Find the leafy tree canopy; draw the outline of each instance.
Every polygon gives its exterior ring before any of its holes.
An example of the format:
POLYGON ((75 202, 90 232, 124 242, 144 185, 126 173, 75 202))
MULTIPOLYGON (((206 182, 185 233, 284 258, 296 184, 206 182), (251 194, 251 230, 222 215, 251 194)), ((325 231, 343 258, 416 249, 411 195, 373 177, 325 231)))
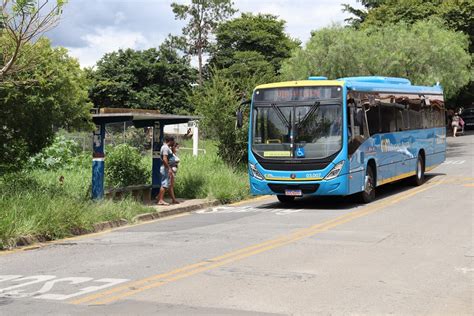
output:
MULTIPOLYGON (((17 61, 23 53, 25 47, 32 49, 39 38, 46 32, 56 26, 62 13, 62 8, 68 0, 57 0, 53 1, 45 0, 2 0, 0 3, 0 35, 3 39, 0 46, 0 82, 7 80, 9 76, 23 70, 25 63, 23 59, 23 67, 20 67, 17 61), (26 42, 32 45, 25 46, 26 42)), ((34 64, 34 59, 28 65, 34 64)))
POLYGON ((356 0, 360 3, 367 9, 359 9, 355 8, 348 4, 342 4, 343 8, 343 11, 354 15, 354 17, 350 17, 344 20, 354 27, 358 28, 365 20, 367 18, 368 10, 378 7, 383 4, 386 0, 356 0))
POLYGON ((214 50, 211 55, 211 59, 210 64, 220 69, 230 67, 234 64, 236 60, 242 60, 242 52, 256 52, 263 56, 265 60, 273 66, 275 73, 279 72, 282 61, 290 56, 293 49, 299 46, 300 42, 292 39, 284 32, 285 25, 285 21, 279 20, 276 16, 267 14, 261 14, 255 15, 248 13, 244 13, 238 18, 221 23, 216 30, 216 45, 214 50))
POLYGON ((203 54, 208 53, 211 46, 210 38, 216 27, 220 22, 231 16, 237 11, 233 7, 233 2, 230 0, 192 0, 189 5, 174 3, 171 4, 176 19, 188 20, 188 24, 182 30, 183 35, 181 43, 185 53, 198 57, 199 77, 199 83, 203 84, 203 54))
POLYGON ((453 96, 460 88, 468 82, 472 75, 470 67, 471 63, 471 55, 467 52, 468 40, 464 34, 444 29, 442 23, 434 21, 418 22, 410 26, 406 24, 389 25, 385 27, 369 28, 359 30, 337 26, 333 26, 312 32, 312 36, 305 48, 297 50, 293 56, 284 65, 282 69, 283 77, 290 80, 306 78, 310 75, 323 75, 333 78, 361 75, 377 75, 403 77, 409 78, 414 84, 425 85, 432 85, 439 81, 444 88, 446 97, 453 96))
POLYGON ((247 143, 247 128, 235 129, 235 113, 240 104, 241 97, 234 87, 234 82, 226 77, 221 70, 213 69, 209 80, 205 81, 203 85, 196 88, 190 98, 191 102, 196 105, 196 112, 204 117, 200 122, 206 134, 207 135, 218 141, 218 155, 228 164, 236 166, 246 161, 247 157, 246 145, 247 143))
POLYGON ((88 126, 90 104, 87 95, 87 80, 77 61, 67 55, 66 48, 52 48, 48 39, 40 39, 31 50, 31 44, 27 43, 23 54, 16 62, 18 66, 23 68, 22 73, 16 73, 13 81, 0 85, 0 157, 0 173, 10 169, 19 168, 26 158, 39 152, 52 142, 56 130, 60 128, 70 129, 88 126), (35 61, 34 67, 29 67, 31 59, 35 61))
POLYGON ((474 33, 474 1, 470 0, 380 0, 366 1, 362 0, 361 2, 368 10, 358 10, 348 5, 344 5, 344 11, 354 14, 357 17, 346 19, 350 24, 357 27, 362 25, 363 27, 378 26, 403 22, 410 24, 435 17, 439 18, 445 21, 445 25, 454 30, 462 32, 470 36, 471 46, 470 52, 473 53, 474 33))
POLYGON ((142 108, 147 109, 157 109, 164 113, 180 113, 192 111, 192 106, 186 100, 186 95, 190 90, 196 78, 196 72, 190 65, 189 59, 178 55, 176 51, 165 43, 158 50, 154 48, 142 51, 136 51, 131 49, 121 50, 107 54, 97 62, 97 66, 95 70, 90 71, 91 82, 90 97, 96 107, 142 108))

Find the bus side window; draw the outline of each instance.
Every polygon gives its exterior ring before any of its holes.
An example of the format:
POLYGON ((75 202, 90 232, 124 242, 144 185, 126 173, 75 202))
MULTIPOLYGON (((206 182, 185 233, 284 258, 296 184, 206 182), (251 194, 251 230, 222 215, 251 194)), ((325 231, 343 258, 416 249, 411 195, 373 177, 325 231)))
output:
POLYGON ((382 106, 380 107, 381 113, 382 129, 382 133, 386 133, 393 132, 397 131, 396 117, 395 108, 392 106, 382 106))
POLYGON ((369 107, 365 107, 367 108, 366 112, 368 127, 369 132, 370 136, 371 136, 380 132, 379 115, 379 106, 371 106, 369 107))

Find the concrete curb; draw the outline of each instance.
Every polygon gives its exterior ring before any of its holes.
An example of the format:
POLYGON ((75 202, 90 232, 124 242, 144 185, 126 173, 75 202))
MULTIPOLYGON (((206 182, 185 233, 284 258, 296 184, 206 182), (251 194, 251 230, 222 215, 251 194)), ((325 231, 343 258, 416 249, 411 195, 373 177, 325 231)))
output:
MULTIPOLYGON (((123 227, 131 224, 150 221, 183 213, 187 213, 208 207, 216 206, 223 204, 216 200, 208 200, 203 202, 180 207, 176 207, 172 209, 142 214, 136 216, 132 219, 132 223, 124 219, 114 220, 96 223, 91 230, 77 229, 72 232, 73 236, 74 237, 52 240, 44 236, 20 236, 13 247, 9 249, 0 250, 0 255, 16 251, 37 249, 47 245, 62 242, 79 237, 114 229, 119 227, 123 227)), ((238 205, 260 200, 265 198, 268 196, 264 196, 260 197, 254 197, 230 204, 228 205, 238 205)))
POLYGON ((210 200, 210 201, 202 203, 191 205, 180 207, 170 210, 164 210, 166 211, 147 213, 138 215, 133 218, 133 222, 143 222, 161 218, 169 216, 177 215, 178 214, 190 212, 204 208, 218 205, 222 204, 216 200, 210 200))
MULTIPOLYGON (((197 210, 208 207, 216 206, 222 204, 217 200, 210 200, 205 202, 180 207, 176 207, 170 210, 147 213, 138 215, 133 218, 131 223, 125 219, 120 219, 96 223, 91 230, 79 229, 73 231, 73 237, 68 238, 75 238, 76 237, 105 231, 135 223, 145 222, 174 215, 191 212, 197 210)), ((28 247, 23 249, 25 250, 36 249, 49 244, 62 241, 69 239, 67 238, 63 239, 51 240, 43 236, 20 236, 16 242, 15 246, 9 249, 0 250, 0 254, 5 251, 6 252, 22 247, 28 247)))

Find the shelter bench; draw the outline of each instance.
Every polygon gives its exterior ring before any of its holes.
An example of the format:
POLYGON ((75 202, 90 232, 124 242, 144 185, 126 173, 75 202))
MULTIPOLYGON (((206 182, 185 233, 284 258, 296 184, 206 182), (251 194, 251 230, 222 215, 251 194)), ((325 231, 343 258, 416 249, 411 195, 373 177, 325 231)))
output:
POLYGON ((134 186, 129 186, 118 188, 109 189, 105 191, 105 197, 108 199, 118 200, 122 199, 126 196, 131 194, 132 197, 138 201, 141 201, 146 204, 151 203, 151 191, 152 185, 132 185, 134 186))

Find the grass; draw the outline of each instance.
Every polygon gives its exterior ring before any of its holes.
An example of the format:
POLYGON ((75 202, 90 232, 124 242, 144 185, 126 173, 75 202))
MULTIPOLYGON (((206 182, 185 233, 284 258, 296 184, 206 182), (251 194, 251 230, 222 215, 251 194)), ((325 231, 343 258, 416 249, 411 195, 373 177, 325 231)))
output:
MULTIPOLYGON (((135 215, 149 212, 150 208, 130 199, 126 199, 122 201, 106 201, 94 202, 90 200, 91 168, 90 158, 83 160, 77 160, 73 166, 56 171, 38 170, 29 170, 19 173, 3 175, 0 179, 0 249, 7 249, 15 246, 20 237, 34 236, 50 240, 71 236, 78 232, 90 231, 95 223, 111 220, 124 219, 131 221, 135 215), (60 176, 64 177, 63 183, 59 182, 60 176)), ((249 196, 248 179, 245 170, 235 170, 227 166, 216 154, 216 150, 214 144, 208 143, 206 147, 206 154, 194 158, 190 152, 184 151, 180 154, 181 160, 178 173, 175 192, 178 198, 214 198, 224 203, 240 200, 249 196)), ((151 167, 151 157, 144 157, 143 163, 151 167)))

